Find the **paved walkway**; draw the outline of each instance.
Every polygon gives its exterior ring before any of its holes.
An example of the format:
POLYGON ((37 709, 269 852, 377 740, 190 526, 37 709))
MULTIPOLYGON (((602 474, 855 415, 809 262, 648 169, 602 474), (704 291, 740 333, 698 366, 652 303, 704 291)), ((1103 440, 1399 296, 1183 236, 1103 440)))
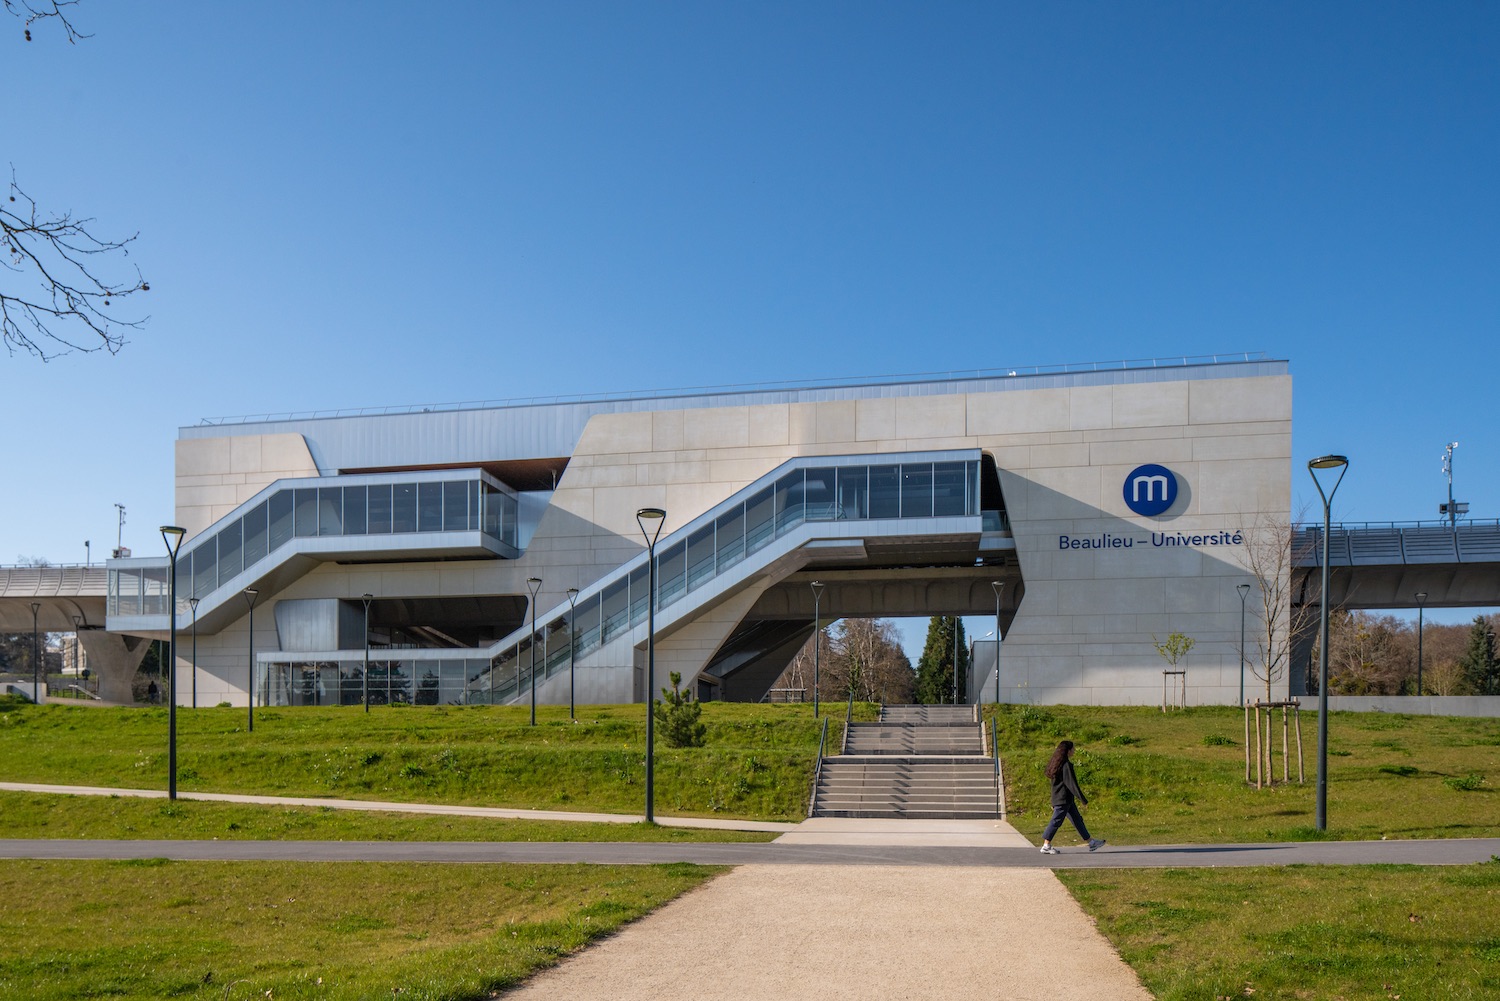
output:
MULTIPOLYGON (((366 811, 477 817, 495 819, 517 819, 625 824, 644 822, 644 815, 573 812, 381 801, 190 792, 179 789, 177 798, 189 800, 366 811)), ((169 794, 164 790, 0 782, 0 790, 54 794, 166 799, 169 794)), ((661 826, 697 829, 738 830, 764 832, 787 832, 797 830, 798 824, 710 818, 678 818, 657 816, 654 821, 661 826)))
POLYGON ((820 865, 796 868, 751 865, 714 880, 533 979, 505 998, 583 1001, 778 1001, 794 999, 985 999, 989 1001, 1037 1001, 1078 998, 1094 1001, 1150 1001, 1151 997, 1052 874, 1035 870, 909 867, 877 870, 820 865))

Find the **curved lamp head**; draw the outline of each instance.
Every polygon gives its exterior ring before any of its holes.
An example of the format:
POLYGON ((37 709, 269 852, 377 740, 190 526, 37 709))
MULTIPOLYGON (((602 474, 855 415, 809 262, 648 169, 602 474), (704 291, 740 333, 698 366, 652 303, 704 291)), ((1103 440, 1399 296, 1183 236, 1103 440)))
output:
POLYGON ((1428 596, 1427 592, 1423 591, 1420 591, 1415 593, 1415 598, 1419 606, 1423 605, 1428 596))
POLYGON ((1349 460, 1346 456, 1330 454, 1322 456, 1309 460, 1308 465, 1309 472, 1318 488, 1325 505, 1325 512, 1347 469, 1349 460), (1338 475, 1331 488, 1325 490, 1323 484, 1318 477, 1318 470, 1338 469, 1338 475))
POLYGON ((1250 589, 1251 585, 1247 583, 1242 583, 1235 586, 1243 601, 1250 589))
POLYGON ((532 577, 527 579, 528 590, 533 600, 533 604, 543 582, 541 578, 536 577, 532 577))
POLYGON ((188 597, 187 601, 192 611, 195 613, 198 606, 201 600, 198 596, 188 597))
POLYGON ((652 507, 638 509, 636 516, 638 524, 647 542, 648 548, 653 548, 662 528, 666 513, 664 509, 652 507))
POLYGON ((258 597, 259 593, 258 589, 252 588, 245 588, 242 593, 246 600, 249 607, 253 609, 255 602, 258 597))
POLYGON ((998 600, 1005 585, 1004 581, 992 581, 991 586, 998 600))
POLYGON ((179 526, 167 525, 159 528, 170 557, 175 557, 187 530, 179 526))
POLYGON ((570 605, 571 606, 575 601, 580 592, 579 588, 573 587, 569 587, 566 592, 570 605))
POLYGON ((820 581, 815 580, 815 581, 810 582, 810 587, 814 595, 816 601, 819 599, 825 588, 825 585, 820 581))

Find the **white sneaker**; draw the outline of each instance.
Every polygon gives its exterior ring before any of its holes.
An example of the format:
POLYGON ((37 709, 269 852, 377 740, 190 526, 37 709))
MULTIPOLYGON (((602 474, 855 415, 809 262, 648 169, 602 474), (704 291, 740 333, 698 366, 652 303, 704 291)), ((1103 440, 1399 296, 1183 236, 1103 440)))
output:
POLYGON ((1060 854, 1060 850, 1050 845, 1043 845, 1040 849, 1040 853, 1051 855, 1060 854))
POLYGON ((1105 839, 1091 839, 1088 844, 1088 850, 1091 852, 1095 851, 1106 844, 1105 839))

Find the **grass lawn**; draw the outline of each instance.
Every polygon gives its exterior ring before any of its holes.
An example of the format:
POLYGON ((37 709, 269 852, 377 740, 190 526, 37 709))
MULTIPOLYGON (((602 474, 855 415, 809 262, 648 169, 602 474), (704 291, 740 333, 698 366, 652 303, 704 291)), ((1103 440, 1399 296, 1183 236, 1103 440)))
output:
POLYGON ((510 820, 355 811, 324 808, 266 806, 199 801, 40 794, 0 791, 1 836, 8 838, 291 840, 397 841, 612 842, 763 842, 775 839, 775 833, 688 829, 643 824, 582 823, 526 819, 510 820))
POLYGON ((1204 1001, 1233 998, 1371 1001, 1478 1001, 1500 997, 1500 862, 1461 867, 1365 866, 1142 870, 1059 870, 1059 877, 1160 1001, 1204 1001))
POLYGON ((150 861, 0 861, 0 996, 40 1001, 103 997, 122 1001, 171 997, 215 1001, 256 998, 350 1001, 393 997, 450 1001, 485 998, 690 889, 722 870, 691 865, 639 866, 430 865, 389 863, 191 863, 150 861))
MULTIPOLYGON (((1205 707, 1167 713, 1148 707, 1001 706, 999 721, 1011 823, 1036 842, 1050 813, 1044 765, 1059 738, 1073 739, 1081 786, 1091 801, 1084 814, 1093 834, 1118 843, 1190 843, 1307 840, 1321 836, 1315 829, 1316 712, 1303 714, 1306 785, 1292 783, 1258 791, 1244 783, 1244 725, 1242 712, 1228 707, 1205 707)), ((1369 713, 1331 713, 1329 727, 1328 839, 1356 839, 1500 836, 1500 720, 1369 713)), ((1075 837, 1069 824, 1060 836, 1066 845, 1075 837)), ((1281 771, 1278 720, 1276 774, 1281 771)))
MULTIPOLYGON (((254 732, 246 732, 245 709, 211 708, 178 711, 178 783, 181 790, 252 793, 629 813, 643 809, 645 706, 581 706, 578 723, 569 723, 565 707, 538 707, 538 725, 530 727, 528 707, 379 706, 366 714, 356 707, 258 709, 254 732)), ((702 713, 708 728, 706 747, 675 749, 656 742, 656 803, 660 814, 799 821, 804 815, 817 751, 820 723, 813 720, 811 706, 708 703, 702 713)), ((166 787, 167 709, 10 704, 0 706, 0 771, 8 780, 147 788, 166 787)), ((875 718, 873 706, 856 706, 861 718, 875 718)))

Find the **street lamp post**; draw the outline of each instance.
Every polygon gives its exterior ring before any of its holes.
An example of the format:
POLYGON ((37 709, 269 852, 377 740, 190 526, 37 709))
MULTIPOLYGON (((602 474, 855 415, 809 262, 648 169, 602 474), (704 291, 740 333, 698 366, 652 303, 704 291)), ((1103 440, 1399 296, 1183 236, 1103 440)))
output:
POLYGON ((813 699, 815 721, 819 716, 820 672, 820 655, 821 645, 820 622, 820 598, 825 586, 819 581, 811 581, 810 586, 815 600, 814 629, 814 646, 815 662, 813 699))
POLYGON ((995 678, 995 701, 997 708, 1001 700, 1000 659, 1002 637, 1001 632, 1001 607, 1004 582, 992 580, 991 585, 994 592, 996 601, 995 624, 996 651, 995 678))
POLYGON ((83 615, 72 615, 72 619, 75 625, 74 654, 74 675, 81 687, 87 688, 82 684, 83 680, 81 673, 81 632, 83 620, 83 615))
POLYGON ((648 552, 648 620, 646 685, 647 691, 645 805, 645 822, 654 824, 654 718, 655 696, 654 657, 654 612, 656 596, 656 566, 654 552, 665 519, 666 511, 660 508, 641 508, 636 515, 638 524, 646 541, 648 552))
POLYGON ((197 709, 197 700, 196 685, 197 677, 196 654, 196 614, 200 599, 194 596, 187 599, 192 613, 191 628, 191 653, 192 675, 192 707, 197 709))
POLYGON ((1241 599, 1242 609, 1239 651, 1240 655, 1239 704, 1242 709, 1245 704, 1245 668, 1246 664, 1245 647, 1246 599, 1251 586, 1247 582, 1235 586, 1241 599))
POLYGON ((369 672, 369 609, 374 596, 369 593, 364 593, 361 597, 364 615, 363 663, 362 676, 362 699, 365 714, 369 712, 368 676, 369 672))
POLYGON ((242 593, 246 600, 249 609, 248 676, 247 690, 248 700, 248 731, 253 733, 254 721, 253 711, 255 694, 254 692, 255 682, 254 638, 253 615, 254 605, 259 593, 258 589, 252 588, 246 588, 242 593))
POLYGON ((1329 559, 1332 498, 1347 470, 1348 458, 1340 455, 1327 455, 1309 460, 1308 468, 1322 499, 1324 511, 1321 564, 1319 663, 1318 773, 1316 795, 1316 830, 1327 830, 1327 752, 1329 607, 1330 574, 1329 559), (1338 475, 1330 489, 1325 490, 1317 475, 1317 470, 1338 469, 1338 475))
POLYGON ((580 590, 575 587, 571 587, 566 591, 570 609, 568 623, 569 637, 569 683, 570 699, 569 708, 571 721, 575 720, 576 679, 575 675, 576 659, 576 600, 580 590))
POLYGON ((1417 695, 1421 696, 1423 692, 1423 617, 1425 601, 1429 595, 1425 591, 1416 593, 1415 597, 1419 611, 1418 650, 1417 695))
POLYGON ((185 535, 185 529, 177 526, 161 526, 159 530, 169 555, 168 600, 169 632, 168 676, 169 708, 169 759, 168 763, 169 799, 175 800, 177 772, 176 763, 176 687, 175 682, 176 664, 177 608, 175 602, 176 571, 178 550, 185 535))
POLYGON ((40 704, 42 700, 40 690, 40 670, 38 616, 41 603, 36 601, 29 603, 33 616, 33 700, 34 704, 40 704))
POLYGON ((533 577, 526 580, 530 597, 530 615, 531 625, 530 648, 530 725, 534 726, 536 722, 536 649, 537 645, 536 624, 536 612, 537 596, 543 581, 539 578, 533 577))

